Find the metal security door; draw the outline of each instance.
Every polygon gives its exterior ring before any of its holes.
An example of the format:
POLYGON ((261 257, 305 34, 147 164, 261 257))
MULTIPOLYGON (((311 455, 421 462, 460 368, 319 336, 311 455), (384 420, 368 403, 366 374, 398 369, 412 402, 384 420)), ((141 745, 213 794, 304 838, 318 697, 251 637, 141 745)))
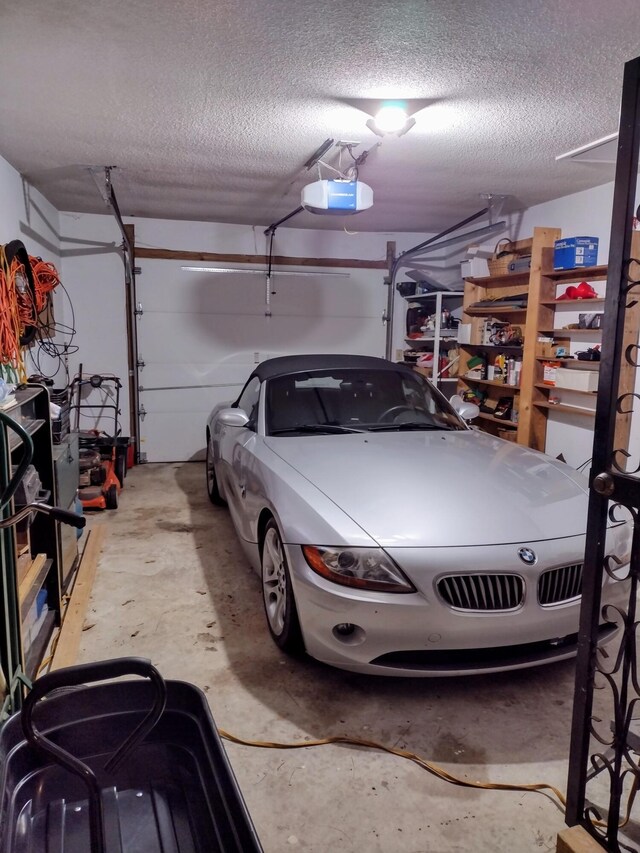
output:
POLYGON ((637 825, 624 819, 640 783, 638 760, 640 734, 634 726, 634 717, 640 717, 640 688, 637 661, 637 598, 640 575, 640 456, 633 430, 628 448, 625 439, 640 395, 635 388, 622 388, 620 376, 622 360, 636 369, 640 366, 640 349, 630 316, 640 308, 640 257, 637 234, 632 235, 640 142, 640 58, 625 64, 603 334, 603 345, 596 414, 581 615, 572 729, 566 822, 570 825, 582 824, 608 851, 640 850, 640 836, 637 825), (598 625, 601 614, 601 586, 605 573, 620 584, 622 606, 607 608, 603 615, 620 626, 619 637, 606 650, 597 648, 598 625), (624 579, 620 577, 619 559, 608 551, 606 538, 608 522, 616 522, 623 514, 631 517, 632 533, 630 568, 624 579))

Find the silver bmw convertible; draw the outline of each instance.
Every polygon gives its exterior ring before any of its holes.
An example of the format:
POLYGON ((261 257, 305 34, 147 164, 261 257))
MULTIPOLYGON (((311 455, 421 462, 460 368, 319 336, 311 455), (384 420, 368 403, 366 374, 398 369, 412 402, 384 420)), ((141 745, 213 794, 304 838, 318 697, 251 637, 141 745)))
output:
MULTIPOLYGON (((288 653, 304 653, 335 667, 376 674, 412 676, 469 674, 527 667, 574 656, 576 651, 587 512, 587 482, 583 476, 560 461, 470 428, 463 418, 478 412, 455 409, 426 379, 408 367, 373 357, 342 355, 305 355, 270 359, 256 366, 236 401, 215 407, 206 426, 208 495, 214 504, 227 505, 244 552, 261 577, 267 625, 276 644, 288 653)), ((628 572, 629 524, 611 525, 606 546, 617 556, 621 576, 628 572)), ((605 603, 625 585, 607 579, 602 593, 605 603)), ((605 643, 617 629, 603 619, 600 640, 605 643)))

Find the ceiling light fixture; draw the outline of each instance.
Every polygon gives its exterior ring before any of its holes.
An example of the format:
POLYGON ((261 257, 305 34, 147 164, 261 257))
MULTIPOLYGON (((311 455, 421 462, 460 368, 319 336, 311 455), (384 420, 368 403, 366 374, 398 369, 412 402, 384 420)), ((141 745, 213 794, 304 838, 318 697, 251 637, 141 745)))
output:
POLYGON ((408 117, 404 103, 392 103, 394 102, 383 105, 374 118, 377 129, 384 133, 395 133, 403 129, 407 121, 408 117))
MULTIPOLYGON (((190 272, 211 273, 226 273, 267 275, 267 270, 259 268, 250 268, 244 269, 223 267, 181 266, 181 270, 190 272)), ((350 277, 350 273, 346 272, 322 271, 318 272, 306 271, 294 271, 274 270, 272 269, 270 275, 295 276, 321 276, 350 277)))
POLYGON ((381 104, 374 117, 366 122, 367 127, 379 136, 394 134, 398 136, 402 136, 415 125, 415 119, 408 114, 406 101, 383 101, 381 104))

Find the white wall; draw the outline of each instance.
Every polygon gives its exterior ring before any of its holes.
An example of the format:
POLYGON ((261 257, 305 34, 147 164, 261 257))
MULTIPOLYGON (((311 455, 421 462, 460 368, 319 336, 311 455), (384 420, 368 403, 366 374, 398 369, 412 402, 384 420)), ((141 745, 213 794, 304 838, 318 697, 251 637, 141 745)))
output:
POLYGON ((59 213, 38 191, 31 187, 7 161, 0 157, 0 243, 4 244, 15 239, 22 240, 30 254, 40 256, 55 263, 59 261, 60 246, 59 241, 59 213))
MULTIPOLYGON (((69 213, 60 213, 62 264, 62 279, 73 305, 76 333, 74 342, 79 349, 69 357, 69 376, 74 377, 82 364, 83 374, 112 374, 122 378, 125 386, 121 393, 122 433, 129 434, 129 418, 128 395, 126 379, 128 370, 124 276, 121 246, 122 239, 116 221, 112 216, 69 213)), ((98 415, 99 411, 85 410, 79 422, 80 428, 93 428, 96 420, 88 415, 98 415)), ((107 432, 111 432, 111 423, 107 419, 99 425, 107 432)))
MULTIPOLYGON (((21 240, 30 255, 38 256, 54 264, 60 272, 60 266, 59 215, 57 210, 36 190, 27 183, 18 172, 7 161, 0 157, 0 244, 5 244, 14 240, 21 240)), ((58 362, 49 358, 36 348, 31 351, 37 355, 40 368, 48 375, 53 375, 59 366, 58 362)), ((61 322, 65 322, 65 305, 62 299, 57 298, 54 302, 56 316, 61 322)), ((33 360, 28 359, 26 365, 28 374, 36 373, 38 368, 33 360)))
MULTIPOLYGON (((510 235, 514 240, 531 236, 534 226, 561 228, 563 236, 594 236, 599 238, 598 264, 608 263, 614 184, 610 182, 606 184, 532 207, 515 220, 519 225, 510 235)), ((594 419, 583 416, 551 411, 548 420, 546 450, 550 455, 556 456, 561 453, 570 464, 577 466, 590 458, 592 454, 594 419)), ((638 418, 634 418, 631 432, 630 451, 634 460, 640 451, 640 424, 638 418)), ((583 349, 596 343, 597 339, 592 342, 583 338, 572 346, 572 350, 583 349)), ((564 312, 562 324, 577 322, 577 313, 570 315, 564 312)), ((604 294, 606 283, 592 283, 597 291, 604 294)), ((636 192, 636 205, 638 194, 638 186, 636 192)))

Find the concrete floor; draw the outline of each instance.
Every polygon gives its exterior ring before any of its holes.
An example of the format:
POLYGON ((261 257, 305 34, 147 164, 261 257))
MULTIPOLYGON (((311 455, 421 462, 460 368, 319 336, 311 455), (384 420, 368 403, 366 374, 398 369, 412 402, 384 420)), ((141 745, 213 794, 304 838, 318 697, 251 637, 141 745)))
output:
MULTIPOLYGON (((206 495, 204 465, 196 463, 141 466, 129 471, 118 512, 95 515, 91 522, 108 526, 84 633, 80 660, 87 661, 129 654, 149 657, 166 677, 191 681, 206 691, 217 725, 248 739, 296 741, 347 733, 412 750, 465 779, 520 783, 547 782, 565 790, 573 683, 573 664, 565 663, 508 674, 454 679, 390 679, 345 673, 308 660, 294 661, 284 656, 270 640, 263 613, 259 580, 244 560, 226 510, 211 506, 206 495)), ((552 801, 541 794, 470 790, 446 784, 399 757, 335 744, 301 751, 265 750, 227 744, 227 751, 265 851, 416 853, 554 851, 557 832, 564 827, 562 814, 552 801)))

